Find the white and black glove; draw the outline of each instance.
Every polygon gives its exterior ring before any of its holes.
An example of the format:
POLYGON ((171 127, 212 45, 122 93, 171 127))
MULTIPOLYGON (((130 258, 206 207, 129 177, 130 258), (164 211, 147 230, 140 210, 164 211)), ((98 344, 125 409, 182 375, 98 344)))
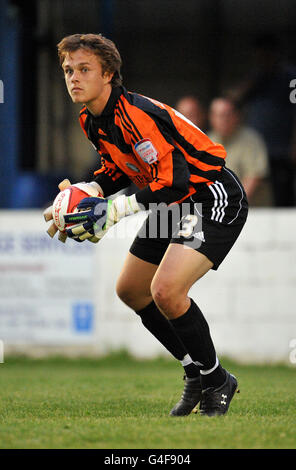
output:
MULTIPOLYGON (((77 183, 72 185, 68 179, 64 179, 58 186, 59 190, 63 191, 70 187, 70 186, 75 186, 86 193, 90 194, 94 194, 94 189, 98 191, 103 196, 103 192, 100 186, 95 182, 86 183, 86 182, 77 183)), ((51 205, 43 213, 45 221, 47 222, 53 219, 53 206, 51 205)), ((52 239, 58 231, 58 228, 54 222, 52 222, 47 231, 48 234, 52 239)), ((64 231, 59 231, 58 239, 62 242, 65 243, 68 234, 64 231)), ((92 241, 91 239, 88 241, 92 241)))
POLYGON ((99 197, 92 197, 83 199, 77 206, 78 212, 71 214, 66 214, 64 217, 66 224, 75 224, 75 225, 66 229, 67 236, 80 241, 83 241, 87 239, 93 242, 98 242, 106 234, 110 227, 111 227, 125 217, 140 211, 142 209, 137 202, 135 194, 129 196, 121 195, 113 200, 99 197))

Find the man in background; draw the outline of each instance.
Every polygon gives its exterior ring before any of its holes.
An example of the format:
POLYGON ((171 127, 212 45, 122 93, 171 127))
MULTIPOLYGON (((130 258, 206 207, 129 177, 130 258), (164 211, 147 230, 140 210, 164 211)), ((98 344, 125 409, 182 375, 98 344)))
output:
POLYGON ((213 141, 220 142, 225 148, 227 152, 227 157, 228 167, 234 171, 240 179, 246 192, 250 205, 262 205, 264 206, 272 204, 267 182, 269 172, 268 167, 268 158, 266 145, 259 133, 254 130, 243 125, 240 110, 230 99, 220 97, 213 100, 210 106, 209 115, 209 121, 211 130, 208 134, 213 141))
POLYGON ((178 111, 188 119, 200 129, 205 132, 208 126, 207 115, 207 110, 205 106, 196 96, 192 95, 185 95, 178 100, 176 104, 175 109, 178 111))

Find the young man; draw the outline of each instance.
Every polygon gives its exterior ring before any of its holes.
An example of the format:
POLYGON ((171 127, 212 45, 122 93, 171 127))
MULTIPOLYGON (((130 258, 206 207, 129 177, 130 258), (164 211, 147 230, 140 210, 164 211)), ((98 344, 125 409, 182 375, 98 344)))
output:
MULTIPOLYGON (((117 295, 140 316, 143 324, 183 366, 185 371, 185 385, 182 398, 170 412, 172 416, 187 416, 200 402, 200 414, 211 416, 225 414, 237 387, 237 379, 221 366, 217 357, 206 320, 196 303, 187 295, 191 286, 211 269, 217 270, 239 235, 247 217, 247 203, 245 193, 236 176, 225 167, 226 152, 222 146, 214 143, 197 127, 169 106, 135 93, 128 92, 121 84, 121 58, 113 42, 97 34, 75 35, 64 38, 58 45, 59 59, 65 75, 66 85, 73 102, 85 104, 80 113, 80 123, 85 134, 97 149, 101 159, 101 166, 91 184, 97 186, 104 198, 87 198, 79 204, 81 218, 76 226, 67 230, 67 235, 79 241, 88 239, 95 242, 101 239, 108 229, 122 218, 143 209, 152 209, 130 249, 117 284, 117 295), (128 197, 122 194, 109 201, 109 196, 128 186, 133 181, 140 190, 128 197)), ((70 214, 64 217, 67 223, 73 221, 70 214)))

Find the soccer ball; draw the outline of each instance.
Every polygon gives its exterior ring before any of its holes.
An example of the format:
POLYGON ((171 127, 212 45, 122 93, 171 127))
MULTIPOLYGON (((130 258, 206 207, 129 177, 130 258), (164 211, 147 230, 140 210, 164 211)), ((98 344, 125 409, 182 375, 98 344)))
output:
POLYGON ((89 184, 83 183, 77 183, 60 192, 55 199, 52 206, 52 212, 53 220, 58 229, 63 232, 65 231, 65 226, 64 215, 68 213, 74 213, 78 211, 77 206, 81 200, 87 197, 103 197, 100 193, 96 188, 89 184))

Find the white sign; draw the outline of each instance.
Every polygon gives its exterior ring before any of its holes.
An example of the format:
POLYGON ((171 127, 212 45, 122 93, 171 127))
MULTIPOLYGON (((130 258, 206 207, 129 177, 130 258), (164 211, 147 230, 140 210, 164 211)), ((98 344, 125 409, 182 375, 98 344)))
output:
POLYGON ((96 317, 93 296, 94 268, 94 245, 90 243, 79 243, 68 239, 64 245, 57 238, 51 239, 46 233, 47 225, 43 220, 41 212, 37 211, 23 212, 19 211, 7 212, 0 212, 0 339, 6 344, 43 344, 62 345, 76 343, 86 343, 95 340, 96 317))

